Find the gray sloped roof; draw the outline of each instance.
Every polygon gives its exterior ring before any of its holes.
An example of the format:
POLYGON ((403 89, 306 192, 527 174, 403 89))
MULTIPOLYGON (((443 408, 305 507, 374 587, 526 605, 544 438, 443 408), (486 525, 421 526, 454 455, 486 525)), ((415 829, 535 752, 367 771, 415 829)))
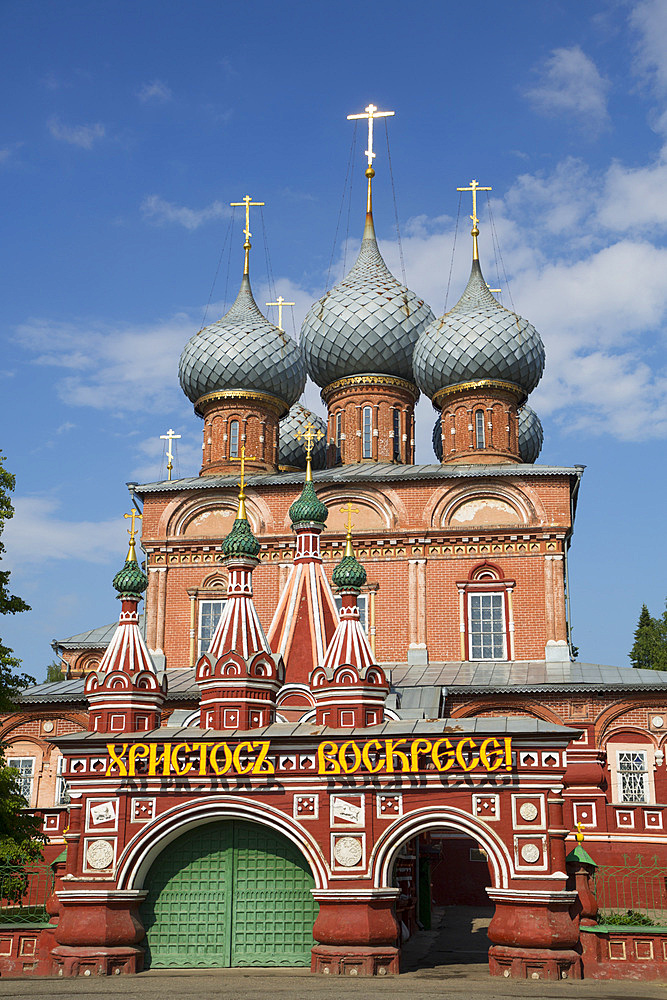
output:
MULTIPOLYGON (((113 635, 118 625, 117 620, 109 624, 99 627, 74 635, 62 640, 54 640, 54 644, 63 649, 106 648, 110 642, 113 635)), ((143 632, 144 622, 144 615, 139 615, 139 627, 143 632)))
MULTIPOLYGON (((446 687, 448 694, 519 694, 628 691, 633 690, 667 692, 667 672, 584 663, 548 663, 544 661, 532 661, 505 663, 493 662, 464 662, 432 663, 424 667, 402 663, 386 663, 382 665, 391 676, 392 688, 400 694, 402 705, 409 711, 430 711, 436 702, 435 693, 446 687)), ((34 686, 25 690, 18 699, 21 705, 56 703, 84 703, 82 678, 34 686)), ((194 679, 194 668, 168 670, 168 702, 191 701, 195 704, 199 698, 199 689, 194 679)))
MULTIPOLYGON (((586 466, 580 465, 569 467, 518 464, 492 465, 453 465, 445 466, 438 464, 402 465, 390 463, 369 463, 365 462, 344 465, 312 472, 315 484, 377 482, 479 478, 489 479, 534 476, 540 477, 565 476, 580 479, 586 466)), ((236 488, 238 475, 200 476, 184 479, 143 484, 131 484, 139 497, 153 493, 168 492, 182 493, 189 490, 236 488)), ((249 476, 246 481, 247 488, 278 485, 293 486, 302 486, 303 476, 302 472, 286 472, 273 474, 249 476)))

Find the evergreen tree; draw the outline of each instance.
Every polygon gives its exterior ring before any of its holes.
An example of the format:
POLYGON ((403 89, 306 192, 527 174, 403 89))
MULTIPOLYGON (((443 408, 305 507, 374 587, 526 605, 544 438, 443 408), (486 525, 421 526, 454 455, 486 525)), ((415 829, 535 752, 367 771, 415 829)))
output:
MULTIPOLYGON (((17 675, 13 672, 20 666, 20 661, 9 647, 5 646, 0 638, 0 712, 12 709, 14 699, 21 689, 34 682, 34 678, 24 675, 17 675)), ((4 456, 0 452, 0 536, 4 528, 5 522, 13 517, 14 513, 10 495, 15 486, 15 477, 4 468, 4 456)), ((30 610, 29 606, 19 597, 9 592, 9 583, 10 571, 0 569, 0 615, 13 614, 30 610)), ((5 550, 4 544, 0 541, 0 559, 5 550)))
POLYGON ((643 604, 635 633, 635 640, 629 655, 633 667, 646 669, 667 670, 667 608, 660 618, 652 617, 645 603, 643 604))

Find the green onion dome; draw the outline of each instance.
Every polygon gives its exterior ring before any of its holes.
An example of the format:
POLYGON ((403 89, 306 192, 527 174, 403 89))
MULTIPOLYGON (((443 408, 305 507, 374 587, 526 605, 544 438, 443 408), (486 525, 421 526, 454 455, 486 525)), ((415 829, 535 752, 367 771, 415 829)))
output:
POLYGON ((293 524, 304 522, 312 522, 324 525, 328 517, 328 508, 318 497, 314 488, 312 481, 306 481, 298 499, 293 502, 289 509, 289 515, 293 524))
POLYGON ((225 556, 229 558, 249 556, 255 559, 260 551, 260 543, 254 535, 249 522, 246 518, 236 517, 231 532, 223 539, 222 548, 225 556))
POLYGON ((348 550, 351 546, 346 549, 346 554, 341 561, 334 569, 332 576, 333 584, 339 591, 354 590, 360 590, 365 583, 367 578, 367 574, 364 568, 357 560, 354 554, 347 554, 348 550))
POLYGON ((113 578, 113 586, 118 592, 119 598, 131 598, 140 599, 142 594, 146 589, 148 585, 148 579, 139 566, 136 559, 128 558, 123 567, 113 578))

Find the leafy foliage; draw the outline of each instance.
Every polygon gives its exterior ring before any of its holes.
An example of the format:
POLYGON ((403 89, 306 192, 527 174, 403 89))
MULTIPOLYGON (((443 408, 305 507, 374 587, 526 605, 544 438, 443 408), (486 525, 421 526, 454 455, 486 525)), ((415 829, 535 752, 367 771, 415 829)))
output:
POLYGON ((640 912, 632 910, 628 910, 622 913, 618 912, 598 913, 598 921, 599 925, 641 926, 655 926, 655 922, 646 915, 640 912))
POLYGON ((28 804, 20 791, 18 780, 18 770, 7 766, 4 754, 4 747, 0 744, 0 863, 23 863, 36 860, 41 856, 41 845, 44 841, 44 837, 40 830, 40 821, 36 816, 24 811, 28 804))
MULTIPOLYGON (((6 711, 12 708, 13 701, 22 688, 34 682, 34 678, 24 674, 17 675, 13 672, 20 667, 20 660, 14 656, 13 651, 0 641, 0 711, 6 711)), ((15 477, 4 468, 4 456, 0 452, 0 536, 4 528, 5 522, 13 517, 14 513, 10 495, 15 486, 15 477)), ((14 614, 30 610, 29 605, 19 597, 10 593, 9 588, 10 570, 0 570, 0 615, 14 614)), ((5 550, 4 544, 0 541, 0 559, 5 550)))
POLYGON ((53 683, 61 681, 65 679, 65 675, 63 673, 60 662, 56 660, 47 665, 45 683, 53 683))
POLYGON ((661 617, 656 618, 651 615, 645 603, 641 610, 635 635, 635 640, 629 656, 634 667, 638 668, 660 670, 667 670, 667 606, 661 617))

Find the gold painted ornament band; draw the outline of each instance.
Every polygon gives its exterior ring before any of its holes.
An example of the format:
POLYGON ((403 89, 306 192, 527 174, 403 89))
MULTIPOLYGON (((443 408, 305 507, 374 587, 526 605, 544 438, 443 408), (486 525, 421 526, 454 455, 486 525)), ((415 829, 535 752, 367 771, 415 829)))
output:
POLYGON ((336 392, 342 389, 372 387, 376 386, 383 387, 394 387, 410 394, 415 401, 419 398, 420 392, 416 385, 397 376, 393 376, 369 373, 360 375, 343 377, 332 382, 321 391, 322 400, 327 403, 336 392))
POLYGON ((442 388, 433 395, 432 400, 434 408, 442 410, 445 398, 463 392, 474 390, 500 390, 515 396, 519 403, 525 401, 527 395, 523 389, 514 383, 501 380, 489 379, 483 379, 464 382, 442 388))
POLYGON ((194 405, 195 412, 200 416, 204 416, 204 411, 213 403, 226 400, 255 401, 273 412, 280 418, 288 412, 289 406, 285 401, 270 394, 256 391, 237 389, 215 391, 207 394, 198 399, 194 405))

